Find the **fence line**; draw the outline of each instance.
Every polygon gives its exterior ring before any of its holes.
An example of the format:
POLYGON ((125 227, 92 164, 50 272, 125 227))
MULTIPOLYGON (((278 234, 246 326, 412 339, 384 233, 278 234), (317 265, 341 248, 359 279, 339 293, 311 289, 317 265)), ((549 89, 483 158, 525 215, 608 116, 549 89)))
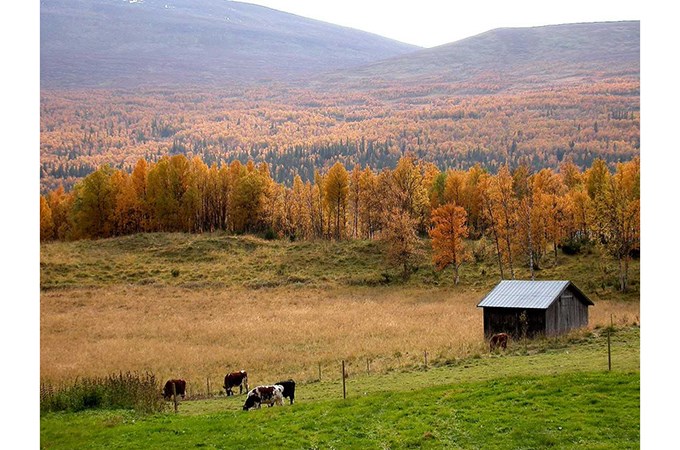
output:
MULTIPOLYGON (((424 351, 419 358, 417 352, 398 353, 394 355, 376 356, 360 356, 339 360, 322 360, 313 365, 305 364, 295 372, 302 375, 300 382, 304 384, 322 382, 332 382, 343 378, 343 372, 346 378, 350 378, 365 371, 366 376, 385 374, 395 370, 414 369, 421 367, 429 368, 432 362, 430 351, 424 351), (337 371, 338 363, 342 366, 344 361, 344 369, 337 371), (365 360, 365 368, 361 367, 365 360)), ((205 375, 205 384, 193 382, 187 382, 187 396, 191 385, 191 398, 197 398, 206 397, 211 398, 220 397, 225 395, 224 389, 214 389, 213 375, 205 375)), ((290 377, 290 375, 273 375, 270 380, 261 381, 262 384, 273 383, 281 379, 290 377)), ((441 352, 438 359, 447 360, 445 352, 441 352)))
MULTIPOLYGON (((421 352, 396 352, 391 355, 371 356, 364 355, 352 357, 348 359, 321 360, 311 364, 307 363, 297 370, 290 371, 287 373, 296 373, 293 377, 297 379, 299 384, 307 384, 323 382, 337 382, 338 372, 343 390, 343 399, 347 394, 347 379, 365 372, 366 376, 385 374, 393 371, 421 369, 428 370, 439 365, 447 365, 459 360, 482 354, 489 354, 485 341, 482 345, 471 346, 464 356, 455 356, 450 353, 450 349, 444 349, 435 353, 434 358, 428 349, 421 352), (339 362, 342 370, 337 371, 339 362)), ((198 387, 191 397, 198 398, 205 396, 211 398, 224 396, 224 389, 215 390, 210 376, 206 376, 205 391, 198 387)), ((612 324, 607 331, 608 370, 612 371, 611 338, 611 332, 612 324)), ((274 383, 279 379, 290 378, 290 375, 273 375, 271 380, 262 381, 263 384, 274 383)), ((522 339, 515 340, 515 349, 520 349, 524 347, 525 343, 522 339)), ((201 383, 191 385, 196 389, 201 383)), ((605 337, 603 332, 600 337, 605 337)))

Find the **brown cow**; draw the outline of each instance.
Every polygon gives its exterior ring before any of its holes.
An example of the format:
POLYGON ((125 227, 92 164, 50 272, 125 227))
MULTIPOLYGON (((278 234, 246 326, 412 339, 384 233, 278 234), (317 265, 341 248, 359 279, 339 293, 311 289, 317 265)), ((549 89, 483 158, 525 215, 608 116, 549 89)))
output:
POLYGON ((232 388, 238 386, 240 395, 244 390, 248 393, 248 376, 246 371, 242 370, 241 371, 227 374, 224 380, 224 387, 227 396, 234 395, 232 388))
POLYGON ((171 400, 173 393, 173 383, 175 387, 175 394, 181 396, 184 400, 186 391, 186 381, 182 379, 172 379, 167 381, 164 387, 163 392, 163 396, 165 400, 171 400))
POLYGON ((509 337, 508 333, 499 333, 493 335, 490 340, 490 351, 494 351, 497 347, 498 348, 506 349, 509 337))

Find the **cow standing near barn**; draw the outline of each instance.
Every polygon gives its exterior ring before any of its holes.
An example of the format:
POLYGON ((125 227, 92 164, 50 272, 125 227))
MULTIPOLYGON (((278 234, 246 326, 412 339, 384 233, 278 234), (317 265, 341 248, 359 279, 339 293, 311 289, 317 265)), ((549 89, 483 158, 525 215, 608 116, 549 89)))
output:
POLYGON ((499 333, 493 335, 490 340, 490 351, 494 352, 493 351, 498 348, 506 349, 509 337, 508 333, 499 333))
POLYGON ((182 379, 172 379, 167 381, 164 387, 163 392, 163 396, 165 400, 170 400, 173 395, 173 383, 174 385, 174 394, 181 396, 184 400, 186 391, 186 381, 182 379))
POLYGON ((224 387, 227 396, 234 395, 232 388, 239 386, 239 396, 244 390, 247 392, 249 388, 248 383, 248 376, 246 371, 242 370, 238 372, 229 373, 225 376, 224 383, 224 387))

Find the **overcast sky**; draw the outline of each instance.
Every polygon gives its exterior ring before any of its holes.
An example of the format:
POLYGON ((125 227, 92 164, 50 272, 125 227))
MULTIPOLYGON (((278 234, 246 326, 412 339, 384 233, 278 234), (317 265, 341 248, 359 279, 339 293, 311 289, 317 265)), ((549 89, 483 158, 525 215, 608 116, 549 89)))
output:
POLYGON ((484 1, 426 0, 401 1, 397 0, 344 0, 340 2, 315 0, 244 0, 248 3, 253 3, 311 18, 370 32, 403 42, 425 47, 431 47, 452 42, 496 28, 537 26, 566 23, 629 20, 641 20, 643 2, 624 0, 620 1, 574 0, 558 2, 529 0, 510 1, 488 0, 484 1))

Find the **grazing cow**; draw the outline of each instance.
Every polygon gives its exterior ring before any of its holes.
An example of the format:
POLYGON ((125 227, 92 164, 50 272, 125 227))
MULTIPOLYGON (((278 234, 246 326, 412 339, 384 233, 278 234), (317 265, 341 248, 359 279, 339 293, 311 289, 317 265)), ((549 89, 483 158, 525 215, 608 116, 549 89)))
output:
POLYGON ((243 393, 243 390, 247 392, 249 388, 248 383, 248 376, 246 371, 242 370, 241 371, 227 374, 224 380, 224 387, 227 396, 234 395, 232 388, 239 386, 239 394, 243 393))
POLYGON ((295 392, 295 381, 291 379, 287 380, 278 382, 274 385, 279 385, 283 387, 283 397, 289 398, 291 406, 294 402, 295 392))
POLYGON ((262 403, 266 403, 270 407, 276 404, 282 406, 283 404, 283 386, 279 385, 269 385, 265 386, 259 386, 248 392, 246 400, 243 407, 244 411, 254 408, 260 409, 262 403))
POLYGON ((163 392, 163 396, 165 400, 171 400, 173 393, 173 383, 175 387, 175 394, 181 396, 184 400, 186 391, 186 381, 182 379, 172 379, 167 381, 164 387, 163 392))
POLYGON ((490 352, 497 348, 506 349, 509 337, 508 333, 499 333, 493 335, 490 340, 490 352))

